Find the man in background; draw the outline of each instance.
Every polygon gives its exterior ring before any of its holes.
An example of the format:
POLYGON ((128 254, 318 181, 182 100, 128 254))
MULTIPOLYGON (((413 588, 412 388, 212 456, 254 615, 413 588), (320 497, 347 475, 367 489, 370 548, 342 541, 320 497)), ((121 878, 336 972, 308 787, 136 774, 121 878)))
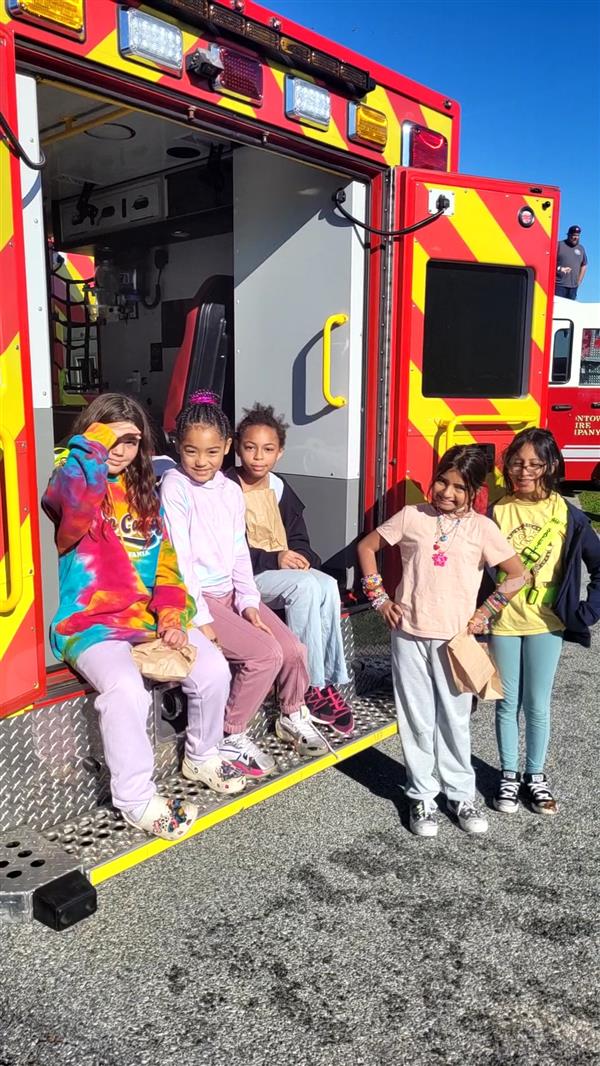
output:
POLYGON ((584 247, 580 245, 581 228, 577 226, 569 226, 566 240, 559 242, 558 247, 557 268, 555 286, 555 295, 574 300, 577 298, 578 288, 582 281, 587 268, 587 258, 584 247))

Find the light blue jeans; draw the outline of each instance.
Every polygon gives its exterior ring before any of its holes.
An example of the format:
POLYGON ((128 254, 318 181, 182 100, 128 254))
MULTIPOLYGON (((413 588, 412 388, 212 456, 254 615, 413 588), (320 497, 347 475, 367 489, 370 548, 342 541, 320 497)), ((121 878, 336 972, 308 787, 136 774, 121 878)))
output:
POLYGON ((519 713, 522 708, 525 717, 526 773, 543 773, 550 733, 550 703, 554 679, 563 645, 562 631, 524 636, 492 636, 491 648, 502 682, 504 697, 496 703, 496 734, 502 770, 517 772, 519 768, 519 713))
POLYGON ((322 688, 327 681, 335 685, 347 683, 349 679, 344 654, 340 618, 340 598, 337 582, 331 577, 316 569, 302 570, 282 569, 265 571, 255 576, 255 580, 264 602, 272 609, 285 610, 286 622, 292 631, 306 647, 309 678, 311 686, 322 688))

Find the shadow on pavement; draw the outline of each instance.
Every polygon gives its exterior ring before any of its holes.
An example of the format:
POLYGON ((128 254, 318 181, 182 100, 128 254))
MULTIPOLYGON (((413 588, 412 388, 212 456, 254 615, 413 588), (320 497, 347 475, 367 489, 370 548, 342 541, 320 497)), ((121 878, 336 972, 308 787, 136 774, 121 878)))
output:
POLYGON ((404 765, 376 748, 371 748, 337 765, 338 771, 369 790, 372 794, 391 802, 397 811, 403 826, 408 830, 409 805, 402 790, 406 782, 406 775, 404 765))

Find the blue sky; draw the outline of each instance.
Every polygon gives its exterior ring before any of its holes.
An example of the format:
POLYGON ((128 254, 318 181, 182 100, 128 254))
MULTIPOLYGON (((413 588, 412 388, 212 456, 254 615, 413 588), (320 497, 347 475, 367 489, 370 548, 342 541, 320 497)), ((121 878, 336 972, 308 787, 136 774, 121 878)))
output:
POLYGON ((600 300, 600 4, 595 0, 505 0, 502 4, 477 0, 272 0, 272 9, 457 100, 462 107, 461 172, 558 186, 561 191, 560 237, 565 236, 568 225, 579 224, 590 265, 578 298, 583 301, 600 300))

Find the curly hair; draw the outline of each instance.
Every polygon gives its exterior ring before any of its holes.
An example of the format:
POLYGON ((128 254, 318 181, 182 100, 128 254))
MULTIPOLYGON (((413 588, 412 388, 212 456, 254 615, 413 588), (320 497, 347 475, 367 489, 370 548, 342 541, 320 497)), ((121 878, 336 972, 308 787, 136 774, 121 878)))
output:
POLYGON ((485 483, 488 470, 488 462, 484 451, 476 445, 455 445, 445 452, 438 464, 429 489, 430 496, 435 482, 443 475, 451 470, 456 470, 464 481, 466 486, 469 506, 473 504, 477 493, 485 483))
MULTIPOLYGON (((93 423, 110 423, 124 421, 132 422, 141 433, 140 443, 136 456, 124 472, 125 482, 128 500, 132 509, 142 522, 142 530, 146 540, 150 537, 159 517, 160 505, 156 489, 156 479, 151 459, 153 450, 154 440, 150 424, 142 405, 133 398, 117 393, 104 393, 94 398, 87 407, 83 408, 75 421, 73 428, 73 435, 83 434, 93 423)), ((110 506, 108 498, 104 506, 105 511, 110 506)))
POLYGON ((503 455, 503 478, 509 493, 514 494, 514 485, 510 472, 510 466, 523 445, 530 444, 533 448, 540 462, 544 464, 545 468, 540 480, 543 491, 547 497, 553 492, 557 491, 560 480, 564 477, 564 460, 554 437, 550 431, 537 428, 529 428, 518 433, 507 448, 503 455))
POLYGON ((274 408, 270 405, 266 406, 256 402, 251 409, 243 409, 244 416, 236 428, 236 442, 240 441, 245 431, 251 427, 256 426, 266 426, 274 430, 278 437, 279 445, 282 450, 285 446, 286 440, 286 432, 289 427, 289 425, 283 421, 283 417, 275 415, 274 408))

